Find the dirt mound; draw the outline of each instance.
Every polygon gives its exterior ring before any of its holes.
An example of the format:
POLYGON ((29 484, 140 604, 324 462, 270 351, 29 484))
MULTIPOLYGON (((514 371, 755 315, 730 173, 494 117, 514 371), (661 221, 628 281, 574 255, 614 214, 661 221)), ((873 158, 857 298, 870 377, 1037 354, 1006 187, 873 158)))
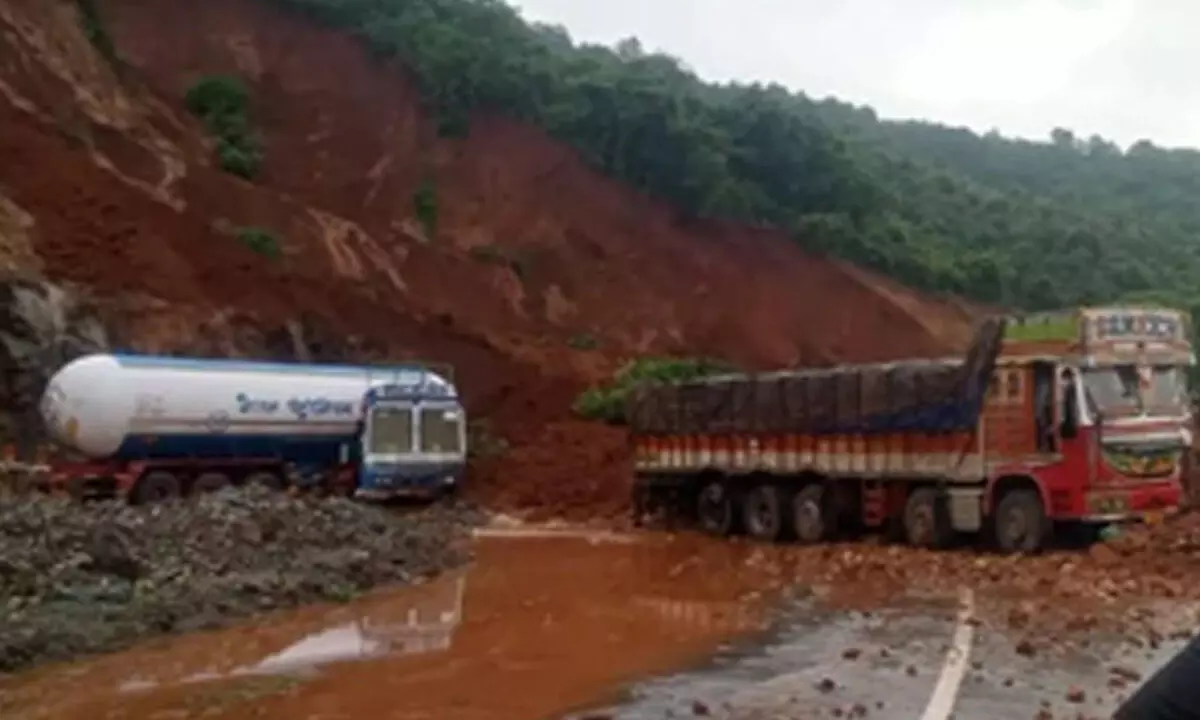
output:
POLYGON ((321 600, 344 600, 377 585, 416 582, 466 561, 468 526, 480 518, 465 510, 439 507, 404 517, 345 499, 299 500, 264 489, 228 490, 193 501, 137 508, 118 503, 86 505, 40 496, 0 497, 0 606, 5 608, 4 632, 0 636, 0 671, 13 671, 40 662, 117 649, 148 635, 211 627, 265 610, 321 600))
POLYGON ((577 420, 566 420, 551 423, 541 428, 535 436, 522 439, 510 450, 490 460, 478 463, 472 480, 476 492, 491 505, 500 507, 531 508, 528 519, 537 520, 558 517, 575 520, 593 518, 614 519, 627 511, 632 477, 627 461, 628 445, 623 429, 577 420))
POLYGON ((1141 565, 1160 570, 1195 565, 1200 568, 1200 511, 1191 510, 1170 519, 1164 525, 1153 527, 1139 526, 1130 528, 1122 532, 1110 542, 1097 547, 1094 553, 1094 559, 1104 562, 1118 562, 1131 565, 1141 565))
POLYGON ((603 509, 625 501, 628 463, 611 433, 569 419, 573 396, 635 354, 717 355, 750 369, 946 354, 968 337, 968 314, 955 305, 904 291, 876 276, 813 256, 780 234, 715 222, 695 222, 591 171, 575 152, 530 127, 495 117, 479 117, 465 141, 440 139, 405 69, 379 62, 358 41, 254 0, 213 0, 209 2, 109 0, 97 4, 121 62, 117 66, 97 53, 73 0, 11 0, 0 12, 0 264, 78 284, 122 304, 120 348, 270 355, 262 339, 298 320, 324 328, 325 345, 371 348, 370 357, 452 363, 473 417, 486 419, 510 453, 485 469, 480 485, 489 499, 531 506, 547 503, 603 509), (250 88, 251 121, 266 139, 263 172, 251 183, 225 173, 214 164, 213 139, 183 103, 198 78, 234 74, 250 88), (430 182, 436 189, 437 227, 418 221, 413 198, 430 182), (262 229, 279 243, 277 256, 265 257, 242 240, 246 227, 262 229))
POLYGON ((831 590, 826 599, 836 606, 870 610, 908 592, 955 594, 968 587, 973 593, 977 621, 1006 634, 1020 653, 1031 654, 1058 652, 1060 644, 1085 643, 1104 635, 1117 637, 1135 645, 1156 647, 1168 637, 1188 638, 1195 630, 1194 603, 1200 599, 1200 515, 1194 513, 1161 526, 1124 528, 1113 541, 1092 544, 1087 551, 1060 550, 1033 556, 980 555, 974 552, 932 551, 870 543, 796 550, 784 576, 831 590))

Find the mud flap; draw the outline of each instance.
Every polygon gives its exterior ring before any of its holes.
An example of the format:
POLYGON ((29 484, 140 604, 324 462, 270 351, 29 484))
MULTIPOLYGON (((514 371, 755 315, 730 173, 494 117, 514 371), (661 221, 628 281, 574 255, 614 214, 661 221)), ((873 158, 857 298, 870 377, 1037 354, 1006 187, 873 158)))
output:
POLYGON ((1114 720, 1191 720, 1200 717, 1200 665, 1200 635, 1192 640, 1158 671, 1149 678, 1114 714, 1114 720))

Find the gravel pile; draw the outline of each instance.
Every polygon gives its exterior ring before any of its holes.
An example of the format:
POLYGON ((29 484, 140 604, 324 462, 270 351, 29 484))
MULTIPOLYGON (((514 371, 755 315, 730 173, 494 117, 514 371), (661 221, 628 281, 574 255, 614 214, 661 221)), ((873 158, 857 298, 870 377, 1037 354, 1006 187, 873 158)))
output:
POLYGON ((405 584, 460 565, 469 560, 468 531, 482 519, 473 511, 458 507, 437 507, 405 515, 346 499, 301 499, 259 488, 231 489, 193 500, 135 508, 122 503, 84 504, 38 495, 0 497, 0 672, 9 672, 42 662, 119 649, 149 635, 210 628, 253 613, 315 601, 349 599, 367 589, 384 584, 405 584))

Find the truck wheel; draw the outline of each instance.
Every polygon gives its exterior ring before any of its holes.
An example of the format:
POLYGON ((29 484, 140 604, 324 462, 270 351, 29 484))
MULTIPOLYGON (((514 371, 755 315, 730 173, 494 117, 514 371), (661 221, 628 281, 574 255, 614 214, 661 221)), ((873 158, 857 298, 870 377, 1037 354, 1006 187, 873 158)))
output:
POLYGON ((181 496, 182 485, 178 477, 169 471, 153 471, 145 474, 137 482, 133 492, 132 502, 139 505, 169 500, 181 496))
POLYGON ((748 534, 755 539, 772 542, 781 540, 786 533, 788 516, 782 491, 777 485, 763 484, 752 489, 745 497, 742 505, 744 525, 748 534))
POLYGON ((217 472, 206 472, 201 474, 191 483, 191 494, 197 494, 212 493, 224 489, 230 485, 230 480, 228 476, 223 473, 217 472))
POLYGON ((814 544, 829 539, 836 531, 836 521, 829 504, 825 488, 821 483, 812 483, 800 490, 793 499, 792 504, 793 527, 798 541, 805 544, 814 544))
POLYGON ((1050 525, 1039 493, 1035 490, 1021 489, 1010 491, 1003 495, 996 507, 992 521, 994 540, 998 549, 1006 553, 1032 553, 1041 549, 1050 533, 1050 525))
POLYGON ((252 473, 245 478, 244 485, 258 485, 269 489, 282 491, 285 487, 285 483, 281 477, 274 473, 266 471, 252 473))
POLYGON ((910 493, 905 507, 903 524, 905 537, 908 543, 916 547, 935 549, 944 547, 949 544, 952 531, 940 493, 935 488, 924 487, 915 489, 910 493))
POLYGON ((706 532, 716 535, 724 536, 733 534, 735 527, 735 506, 733 494, 725 484, 720 482, 710 482, 702 488, 697 503, 697 517, 700 527, 706 532))

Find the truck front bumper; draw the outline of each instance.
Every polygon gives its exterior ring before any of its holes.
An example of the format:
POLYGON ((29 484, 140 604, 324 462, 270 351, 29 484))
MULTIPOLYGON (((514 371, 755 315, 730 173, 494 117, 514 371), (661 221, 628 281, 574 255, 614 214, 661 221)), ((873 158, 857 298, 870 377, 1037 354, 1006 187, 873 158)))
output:
POLYGON ((360 483, 354 494, 356 498, 375 500, 382 500, 406 498, 433 498, 453 492, 457 488, 463 473, 463 467, 459 465, 414 465, 402 465, 377 467, 360 478, 360 483))
POLYGON ((1086 496, 1086 513, 1078 519, 1088 522, 1105 523, 1135 521, 1158 522, 1167 516, 1177 513, 1183 496, 1183 490, 1177 481, 1089 491, 1086 496))

